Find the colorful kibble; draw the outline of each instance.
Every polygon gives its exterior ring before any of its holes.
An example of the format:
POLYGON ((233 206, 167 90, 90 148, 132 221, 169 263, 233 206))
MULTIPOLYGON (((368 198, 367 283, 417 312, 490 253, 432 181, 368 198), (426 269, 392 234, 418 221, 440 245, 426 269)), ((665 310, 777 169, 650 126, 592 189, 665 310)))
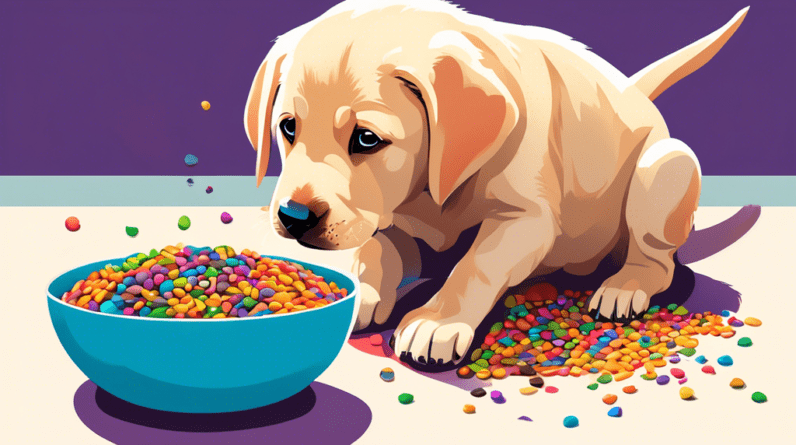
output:
POLYGON ((706 365, 701 368, 702 372, 706 373, 707 374, 711 374, 715 375, 715 370, 712 366, 708 365, 706 365))
POLYGON ((609 405, 611 405, 616 402, 618 398, 616 395, 612 394, 606 394, 602 399, 603 402, 609 405))
POLYGON ((568 428, 573 428, 578 426, 579 425, 579 421, 577 417, 573 416, 566 416, 563 422, 563 425, 568 428))
POLYGON ((756 318, 752 317, 748 317, 743 320, 743 321, 746 325, 750 326, 757 327, 761 326, 762 322, 762 321, 756 318))
POLYGON ((127 235, 131 237, 135 237, 139 233, 139 229, 135 227, 128 226, 127 225, 125 230, 127 235))
POLYGON ((708 361, 707 360, 704 356, 705 355, 700 355, 694 360, 698 363, 700 364, 704 364, 708 361))
POLYGON ((67 218, 65 222, 65 226, 69 231, 74 232, 80 229, 80 223, 77 217, 71 216, 67 218))
POLYGON ((522 416, 518 418, 518 420, 531 421, 533 420, 527 416, 522 416))
POLYGON ((191 225, 191 221, 190 220, 187 216, 184 215, 179 218, 178 223, 178 228, 183 231, 188 229, 191 225))
POLYGON ((545 388, 545 392, 553 394, 558 392, 559 391, 557 387, 552 386, 548 386, 545 388))
POLYGON ((612 407, 608 412, 608 416, 618 418, 618 417, 622 417, 623 412, 621 407, 612 407))
POLYGON ((538 388, 542 388, 544 385, 544 381, 541 377, 537 376, 536 376, 529 378, 529 384, 534 387, 538 388))
POLYGON ((209 194, 213 192, 214 191, 213 187, 209 186, 206 189, 206 193, 209 194))
POLYGON ((188 186, 191 187, 194 185, 194 180, 192 178, 188 178, 187 181, 188 186))
POLYGON ((470 404, 465 404, 463 408, 464 413, 471 414, 475 413, 475 406, 470 404))
POLYGON ((734 363, 732 359, 729 355, 725 355, 718 358, 717 361, 720 365, 725 366, 730 366, 734 363))
POLYGON ((681 399, 686 400, 693 398, 694 394, 694 390, 688 387, 681 387, 679 391, 679 392, 681 399))
POLYGON ((670 371, 671 375, 676 378, 680 379, 684 377, 685 376, 685 372, 681 369, 677 368, 671 368, 670 371))
POLYGON ((386 382, 390 382, 394 381, 394 370, 388 367, 381 370, 380 374, 380 378, 384 381, 386 382))
POLYGON ((592 383, 587 386, 587 388, 591 390, 595 390, 597 389, 599 385, 596 383, 592 383))
POLYGON ((400 395, 399 395, 398 399, 400 403, 405 405, 413 403, 414 399, 414 396, 408 393, 404 393, 400 395))
POLYGON ((598 384, 599 383, 606 384, 612 381, 613 379, 612 375, 609 373, 607 373, 602 375, 597 379, 598 384))
POLYGON ((179 244, 159 250, 152 249, 149 254, 140 253, 129 258, 121 265, 106 265, 103 269, 92 272, 86 279, 81 280, 62 296, 63 301, 82 308, 111 314, 157 318, 238 318, 286 313, 323 307, 348 295, 347 289, 340 289, 334 282, 326 283, 324 278, 296 263, 268 258, 246 249, 239 254, 228 246, 200 248, 179 244))
POLYGON ((231 223, 233 220, 232 216, 227 212, 222 212, 221 217, 221 219, 222 223, 227 224, 231 223))
POLYGON ((490 396, 494 403, 502 404, 506 402, 506 400, 500 391, 494 390, 496 391, 491 391, 490 396))
POLYGON ((683 384, 687 382, 688 381, 687 377, 685 377, 683 378, 678 380, 678 384, 682 385, 683 384))
POLYGON ((744 347, 748 347, 752 345, 752 340, 748 337, 742 337, 738 342, 738 346, 744 347))
POLYGON ((536 393, 539 389, 535 387, 524 387, 519 390, 521 394, 526 395, 531 395, 536 393))
POLYGON ((623 392, 627 394, 633 394, 637 392, 637 390, 635 386, 631 385, 623 388, 623 392))
POLYGON ((670 380, 669 376, 665 375, 661 375, 657 377, 656 382, 660 385, 664 385, 668 384, 670 380))
POLYGON ((198 157, 194 155, 190 154, 189 154, 185 156, 184 161, 187 166, 193 166, 197 164, 198 162, 198 157))
POLYGON ((205 111, 209 110, 211 106, 209 102, 207 101, 203 101, 201 102, 201 106, 205 111))
POLYGON ((752 400, 757 403, 762 403, 767 401, 767 397, 761 392, 754 392, 752 395, 752 400))
POLYGON ((738 378, 733 378, 730 383, 730 387, 737 389, 741 389, 745 387, 745 383, 742 379, 738 378))
POLYGON ((370 344, 374 346, 378 346, 382 344, 383 340, 383 337, 379 334, 374 334, 369 337, 370 344))

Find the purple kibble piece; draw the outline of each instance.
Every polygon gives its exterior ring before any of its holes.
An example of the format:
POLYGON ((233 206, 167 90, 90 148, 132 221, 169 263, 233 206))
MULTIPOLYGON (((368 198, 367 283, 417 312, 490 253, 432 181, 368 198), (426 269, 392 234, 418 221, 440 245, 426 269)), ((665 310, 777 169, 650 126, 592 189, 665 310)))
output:
POLYGON ((88 304, 89 306, 89 310, 94 311, 98 311, 99 309, 99 305, 96 301, 92 300, 90 300, 88 304))
POLYGON ((206 193, 209 194, 213 192, 213 188, 210 186, 209 185, 206 189, 206 193))
POLYGON ((335 301, 336 300, 332 297, 326 297, 325 299, 331 303, 335 301))
POLYGON ((247 317, 248 315, 248 311, 244 308, 239 308, 237 313, 239 318, 247 317))
MULTIPOLYGON (((320 291, 319 288, 315 287, 311 287, 313 288, 308 289, 309 291, 317 294, 320 291)), ((323 298, 323 296, 320 297, 323 298)))
POLYGON ((533 420, 526 416, 522 416, 517 419, 519 420, 531 421, 533 420))
POLYGON ((227 212, 223 212, 221 215, 221 219, 222 223, 227 224, 231 223, 233 220, 232 216, 228 213, 227 212))
POLYGON ((142 271, 136 274, 135 277, 136 282, 140 285, 144 283, 144 281, 148 278, 148 274, 147 273, 142 271))
POLYGON ((559 305, 564 305, 567 301, 566 297, 563 295, 559 295, 556 302, 559 305))
POLYGON ((730 325, 734 327, 740 327, 744 326, 744 322, 736 319, 731 322, 730 325))
POLYGON ((501 404, 505 403, 506 401, 504 397, 500 391, 492 391, 490 394, 491 399, 496 403, 501 404))
POLYGON ((148 278, 144 281, 143 286, 144 288, 148 290, 152 290, 154 286, 154 282, 152 279, 148 278))
POLYGON ((665 375, 661 375, 657 377, 656 382, 660 385, 664 385, 668 384, 670 380, 669 376, 665 375))
POLYGON ((238 316, 238 309, 236 308, 232 308, 232 310, 230 312, 230 316, 234 317, 238 316))
POLYGON ((675 364, 680 362, 680 358, 679 355, 674 355, 669 358, 670 363, 675 364))
POLYGON ((194 182, 192 178, 189 178, 187 181, 189 187, 193 186, 194 182))
POLYGON ((678 383, 682 385, 682 384, 686 383, 688 379, 686 378, 688 377, 685 377, 683 378, 679 380, 678 379, 678 383))
POLYGON ((265 298, 269 298, 274 296, 276 292, 275 291, 274 289, 269 288, 265 288, 260 291, 260 295, 264 297, 265 298))
POLYGON ((197 276, 190 276, 187 278, 187 282, 192 286, 196 286, 198 284, 198 280, 199 281, 197 276))
POLYGON ((217 282, 228 282, 228 275, 226 274, 219 274, 217 278, 217 282))
POLYGON ((163 294, 163 298, 167 300, 173 298, 173 293, 171 291, 167 291, 163 294))
POLYGON ((221 282, 216 284, 216 292, 220 294, 224 292, 226 289, 230 287, 230 284, 227 282, 221 282))
POLYGON ((564 340, 560 339, 555 339, 557 340, 553 340, 553 342, 552 342, 554 346, 564 346, 566 342, 564 340))

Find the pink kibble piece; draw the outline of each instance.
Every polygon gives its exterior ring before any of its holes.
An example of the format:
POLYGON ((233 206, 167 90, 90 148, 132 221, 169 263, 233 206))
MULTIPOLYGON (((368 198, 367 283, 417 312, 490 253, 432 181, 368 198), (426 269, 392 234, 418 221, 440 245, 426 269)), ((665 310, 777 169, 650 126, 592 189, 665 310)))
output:
POLYGON ((702 367, 702 371, 707 374, 715 374, 715 370, 712 366, 708 365, 704 365, 706 366, 702 367))
POLYGON ((370 344, 374 346, 378 346, 382 344, 383 340, 382 336, 379 334, 374 334, 369 337, 370 344))
POLYGON ((134 309, 131 307, 125 307, 122 314, 130 316, 134 314, 134 309))
POLYGON ((670 372, 672 376, 676 378, 681 379, 685 376, 685 374, 683 370, 679 368, 671 368, 670 372))
POLYGON ((546 392, 549 393, 556 393, 559 391, 558 388, 557 388, 553 386, 547 386, 545 389, 546 392))
POLYGON ((231 223, 233 219, 231 215, 229 213, 225 212, 224 211, 221 215, 221 219, 222 223, 227 224, 231 223))
POLYGON ((684 377, 685 378, 683 378, 679 380, 678 379, 678 383, 682 385, 682 384, 686 383, 688 379, 684 377))

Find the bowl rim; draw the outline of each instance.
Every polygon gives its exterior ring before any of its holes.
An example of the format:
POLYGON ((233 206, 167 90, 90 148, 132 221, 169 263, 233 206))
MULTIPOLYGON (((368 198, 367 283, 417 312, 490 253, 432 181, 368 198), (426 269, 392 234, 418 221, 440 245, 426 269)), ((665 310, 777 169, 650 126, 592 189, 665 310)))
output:
MULTIPOLYGON (((323 310, 331 306, 349 299, 350 296, 354 300, 359 299, 360 289, 360 282, 353 274, 333 266, 329 266, 308 261, 298 260, 292 258, 273 255, 261 254, 259 256, 281 260, 285 260, 298 263, 303 265, 307 264, 321 267, 340 274, 351 280, 354 284, 354 290, 341 299, 323 306, 318 309, 306 310, 295 312, 279 314, 268 314, 264 316, 247 317, 243 318, 234 317, 199 319, 190 318, 186 319, 174 318, 161 318, 120 315, 88 310, 67 303, 55 296, 50 291, 50 287, 56 279, 76 269, 95 263, 103 262, 107 260, 95 261, 71 268, 59 273, 49 280, 46 293, 48 298, 69 308, 98 316, 104 316, 118 318, 128 320, 143 320, 155 322, 175 322, 186 323, 211 322, 213 323, 238 321, 243 322, 249 320, 267 319, 276 317, 293 316, 323 310)), ((109 263, 126 257, 121 257, 108 260, 109 263)))

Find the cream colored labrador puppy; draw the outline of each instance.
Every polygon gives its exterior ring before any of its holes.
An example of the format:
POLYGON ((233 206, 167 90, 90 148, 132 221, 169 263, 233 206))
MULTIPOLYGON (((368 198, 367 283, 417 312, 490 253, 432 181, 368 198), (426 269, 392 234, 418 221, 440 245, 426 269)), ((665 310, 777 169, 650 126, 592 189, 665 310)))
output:
POLYGON ((474 330, 507 289, 529 278, 559 270, 578 275, 590 274, 607 254, 620 251, 627 258, 622 268, 596 291, 589 305, 604 316, 624 320, 646 310, 651 297, 669 287, 674 269, 673 254, 688 238, 700 194, 701 172, 696 156, 685 143, 670 137, 664 120, 652 102, 663 91, 707 62, 737 29, 749 8, 740 11, 726 26, 628 78, 570 37, 547 29, 496 22, 439 1, 344 1, 318 18, 279 37, 257 71, 243 117, 249 139, 257 152, 257 185, 265 175, 271 147, 278 146, 283 165, 271 208, 276 231, 305 245, 323 249, 358 248, 355 270, 362 282, 362 298, 355 329, 386 321, 396 301, 396 290, 403 279, 417 276, 423 263, 414 238, 422 239, 439 252, 451 247, 463 231, 480 223, 479 234, 440 290, 426 304, 408 313, 394 333, 395 352, 421 363, 448 363, 464 356, 473 339, 474 330))

